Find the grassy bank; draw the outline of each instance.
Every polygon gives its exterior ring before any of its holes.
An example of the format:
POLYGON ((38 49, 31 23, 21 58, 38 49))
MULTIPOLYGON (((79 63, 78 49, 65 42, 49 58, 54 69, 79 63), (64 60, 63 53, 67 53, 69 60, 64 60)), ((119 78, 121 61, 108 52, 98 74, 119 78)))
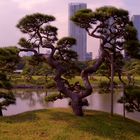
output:
POLYGON ((107 113, 91 111, 86 111, 86 115, 83 117, 75 117, 69 109, 47 109, 49 110, 44 110, 29 112, 14 116, 8 117, 0 117, 0 140, 140 140, 140 123, 135 122, 128 119, 124 121, 122 117, 118 116, 110 117, 111 116, 107 113))
MULTIPOLYGON (((32 76, 32 79, 29 81, 28 82, 24 76, 20 76, 19 74, 19 77, 13 76, 12 80, 12 84, 15 86, 21 85, 21 86, 25 85, 32 86, 37 86, 35 85, 42 86, 46 86, 46 84, 52 85, 53 83, 52 77, 48 77, 47 83, 45 77, 43 76, 32 76)), ((97 85, 101 82, 106 81, 107 83, 108 79, 104 76, 92 76, 91 78, 90 76, 90 81, 93 85, 97 85)), ((69 80, 71 84, 72 84, 78 81, 79 82, 82 84, 83 82, 80 76, 75 76, 75 77, 69 80)), ((135 83, 136 85, 140 85, 140 76, 135 76, 135 83)), ((114 82, 120 85, 121 83, 117 76, 114 77, 114 82)), ((123 77, 123 79, 127 84, 128 82, 128 81, 126 77, 123 77)))

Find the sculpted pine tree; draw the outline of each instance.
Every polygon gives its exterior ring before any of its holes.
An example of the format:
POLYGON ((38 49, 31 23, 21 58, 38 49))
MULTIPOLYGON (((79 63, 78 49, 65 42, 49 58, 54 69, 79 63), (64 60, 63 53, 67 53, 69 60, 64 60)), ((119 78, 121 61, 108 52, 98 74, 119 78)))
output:
POLYGON ((136 31, 132 24, 132 23, 129 19, 128 11, 122 9, 118 9, 114 7, 102 7, 97 9, 96 9, 94 13, 91 9, 80 10, 70 19, 78 26, 85 29, 87 32, 89 36, 96 38, 100 40, 99 56, 95 64, 91 67, 87 68, 82 72, 82 76, 88 75, 93 73, 97 71, 100 66, 101 66, 104 62, 108 69, 108 72, 107 72, 110 78, 110 73, 115 73, 116 71, 121 82, 125 90, 125 83, 122 79, 122 69, 124 64, 123 60, 124 60, 123 54, 123 50, 127 56, 128 57, 134 57, 139 58, 140 46, 137 39, 136 31), (114 66, 114 71, 111 72, 111 68, 110 66, 111 64, 113 68, 114 66), (111 62, 111 57, 113 58, 113 62, 111 62))
POLYGON ((102 7, 97 9, 96 8, 95 12, 89 9, 81 10, 76 13, 71 19, 74 23, 80 27, 85 29, 87 32, 89 36, 96 38, 100 40, 99 57, 93 67, 88 68, 84 71, 82 75, 89 74, 91 74, 97 70, 104 61, 105 63, 110 65, 111 57, 110 53, 113 53, 114 61, 114 68, 116 65, 116 69, 118 72, 118 74, 121 81, 121 68, 118 63, 119 62, 117 58, 118 56, 122 57, 122 51, 124 51, 131 56, 135 56, 139 49, 139 45, 136 44, 137 41, 136 36, 136 31, 133 26, 131 22, 129 19, 128 11, 122 9, 118 9, 114 7, 102 7))
POLYGON ((19 22, 17 26, 23 33, 28 35, 29 39, 21 38, 19 42, 19 43, 21 47, 20 51, 30 51, 34 52, 34 58, 39 58, 37 59, 36 60, 36 65, 42 59, 46 61, 54 70, 55 68, 55 75, 54 79, 56 83, 57 88, 60 93, 60 99, 62 96, 61 97, 62 93, 65 97, 69 97, 71 100, 71 105, 73 110, 76 115, 82 116, 83 114, 82 107, 85 103, 85 100, 82 99, 90 94, 91 94, 92 88, 89 82, 88 81, 87 77, 83 77, 84 79, 86 88, 85 89, 81 87, 78 83, 71 85, 65 77, 66 77, 73 74, 77 69, 78 71, 77 62, 77 54, 69 48, 77 42, 74 38, 66 37, 65 37, 59 40, 57 38, 57 28, 49 24, 56 19, 52 16, 38 13, 32 15, 28 15, 22 18, 19 22), (40 53, 40 49, 41 49, 46 50, 42 53, 40 53), (48 55, 47 50, 49 50, 49 54, 48 55))
POLYGON ((71 106, 75 114, 79 116, 83 116, 83 112, 82 108, 85 103, 85 98, 92 93, 92 87, 88 79, 88 75, 96 72, 99 67, 105 60, 110 62, 110 52, 113 52, 114 57, 124 49, 125 37, 130 32, 127 32, 127 29, 130 25, 131 27, 128 16, 128 12, 124 10, 111 7, 103 7, 98 9, 94 12, 88 9, 79 11, 72 19, 78 26, 85 29, 90 36, 95 37, 101 40, 101 42, 99 58, 96 63, 92 67, 88 68, 82 70, 81 75, 83 82, 84 89, 77 81, 74 85, 70 85, 68 81, 65 77, 73 73, 77 68, 76 62, 77 60, 77 54, 70 49, 73 44, 77 43, 75 39, 69 37, 65 37, 59 40, 57 38, 57 28, 50 25, 50 22, 54 21, 55 19, 53 16, 45 15, 37 13, 32 15, 28 15, 20 20, 17 26, 23 33, 27 34, 29 38, 27 39, 24 38, 20 39, 19 43, 22 48, 21 51, 33 51, 35 57, 40 57, 46 60, 46 61, 55 71, 55 79, 58 91, 65 96, 71 98, 71 106), (45 53, 41 55, 40 50, 42 48, 47 50, 50 49, 50 54, 45 53))

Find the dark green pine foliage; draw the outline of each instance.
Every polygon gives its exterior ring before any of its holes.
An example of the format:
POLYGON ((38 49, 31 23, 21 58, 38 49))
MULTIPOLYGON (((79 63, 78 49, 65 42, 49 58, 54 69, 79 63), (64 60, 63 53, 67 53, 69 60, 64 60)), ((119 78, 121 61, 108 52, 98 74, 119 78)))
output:
POLYGON ((125 103, 125 107, 128 112, 132 112, 136 111, 140 112, 140 87, 136 86, 134 86, 130 85, 130 86, 125 87, 125 96, 120 98, 118 101, 120 103, 125 103))
MULTIPOLYGON (((110 65, 111 57, 110 53, 113 53, 115 69, 115 72, 117 72, 121 82, 122 68, 123 64, 121 52, 126 50, 130 52, 129 48, 138 46, 136 44, 134 45, 132 40, 130 47, 126 47, 127 43, 130 39, 135 40, 135 38, 130 35, 133 30, 133 26, 129 19, 128 11, 120 9, 113 7, 102 7, 93 11, 89 9, 80 10, 72 17, 72 21, 79 26, 87 31, 88 35, 94 38, 99 38, 101 43, 100 46, 100 53, 98 58, 93 66, 87 68, 82 70, 81 75, 83 82, 84 88, 81 87, 77 82, 72 85, 70 85, 68 80, 66 79, 68 75, 74 74, 77 66, 77 54, 70 50, 70 47, 74 45, 76 42, 74 39, 67 37, 58 40, 57 35, 57 28, 49 24, 56 19, 53 16, 37 13, 23 17, 19 22, 17 26, 20 30, 22 32, 27 35, 27 39, 23 38, 20 39, 19 43, 21 47, 21 51, 30 51, 34 52, 34 57, 39 57, 39 56, 43 57, 46 61, 55 71, 55 75, 54 79, 56 83, 59 92, 70 98, 71 98, 71 105, 75 114, 81 116, 84 114, 82 108, 84 104, 83 100, 92 93, 92 86, 90 83, 88 76, 91 74, 96 72, 103 63, 106 63, 106 65, 110 65), (41 54, 40 51, 41 48, 50 50, 50 54, 44 53, 46 54, 41 54)), ((80 71, 82 67, 80 65, 79 69, 80 71)), ((110 69, 109 67, 108 72, 109 74, 110 69)), ((135 51, 132 55, 134 56, 135 51)))
POLYGON ((4 109, 11 104, 14 104, 16 100, 14 95, 11 90, 12 88, 12 87, 9 76, 15 69, 19 59, 18 53, 19 53, 18 49, 15 47, 8 47, 4 48, 0 48, 0 116, 3 116, 2 110, 4 109))
MULTIPOLYGON (((91 73, 96 72, 99 68, 101 65, 102 69, 97 72, 102 72, 105 76, 109 77, 108 78, 110 82, 110 75, 111 71, 110 67, 111 59, 111 55, 109 54, 113 54, 114 61, 113 62, 114 69, 113 73, 119 74, 118 75, 119 79, 125 89, 125 101, 127 104, 126 106, 127 110, 134 110, 139 111, 139 102, 138 87, 136 92, 134 90, 135 87, 128 88, 122 78, 122 74, 124 69, 124 65, 126 62, 126 57, 122 56, 123 52, 125 52, 128 60, 129 57, 129 59, 133 58, 138 59, 140 58, 140 44, 137 38, 137 32, 132 23, 133 22, 129 20, 129 15, 128 11, 109 6, 105 6, 103 7, 97 8, 94 12, 90 9, 83 9, 78 11, 71 19, 76 25, 86 30, 89 36, 93 37, 94 38, 100 39, 99 57, 94 65, 86 69, 87 73, 91 73), (136 103, 135 107, 134 108, 134 103, 136 103), (133 101, 133 105, 132 105, 132 101, 133 101), (132 108, 131 105, 133 106, 132 108)), ((105 83, 101 84, 107 85, 109 85, 105 83)))
MULTIPOLYGON (((88 96, 87 92, 91 91, 91 86, 88 86, 88 90, 84 90, 80 88, 77 84, 71 85, 68 80, 68 78, 70 78, 81 72, 82 66, 77 60, 77 54, 69 48, 76 44, 76 40, 73 38, 69 37, 65 37, 61 39, 57 39, 57 28, 53 26, 51 26, 51 22, 55 20, 53 16, 41 14, 39 13, 35 13, 35 14, 24 16, 19 22, 17 26, 20 30, 21 32, 27 34, 26 39, 24 38, 19 39, 20 51, 32 51, 34 54, 33 58, 36 62, 31 64, 35 66, 35 63, 43 61, 49 65, 53 70, 54 74, 52 78, 54 79, 57 88, 59 93, 60 93, 60 98, 65 96, 61 96, 61 94, 63 94, 68 97, 73 101, 72 103, 72 107, 76 115, 83 115, 82 109, 83 103, 82 99, 87 95, 88 96), (39 50, 44 50, 44 52, 43 53, 39 50), (77 94, 78 91, 81 94, 77 94), (45 60, 40 60, 43 58, 45 60)), ((49 72, 46 72, 46 76, 47 74, 49 72)), ((51 82, 51 86, 53 85, 51 82)), ((45 81, 48 82, 48 80, 45 81)))

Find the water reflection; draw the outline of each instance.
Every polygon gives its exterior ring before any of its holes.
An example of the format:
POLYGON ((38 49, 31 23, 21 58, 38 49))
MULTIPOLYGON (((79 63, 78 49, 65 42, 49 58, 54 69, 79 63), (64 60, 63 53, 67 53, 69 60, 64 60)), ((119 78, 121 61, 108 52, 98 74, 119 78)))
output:
POLYGON ((45 107, 46 106, 46 102, 45 104, 44 99, 45 93, 41 93, 41 95, 39 91, 32 91, 28 92, 30 91, 26 92, 28 91, 23 91, 19 92, 19 90, 17 93, 17 90, 15 94, 17 99, 18 99, 18 98, 24 102, 27 102, 27 105, 32 108, 37 105, 40 104, 40 106, 44 107, 43 106, 45 107))
POLYGON ((6 116, 12 115, 20 113, 27 111, 33 110, 46 108, 47 106, 47 105, 44 99, 46 93, 45 92, 41 92, 41 93, 38 91, 32 91, 20 90, 20 91, 18 90, 14 92, 16 97, 16 103, 15 105, 11 105, 6 109, 8 110, 4 110, 3 113, 6 116))
MULTIPOLYGON (((100 94, 96 93, 92 95, 87 98, 90 104, 87 108, 86 106, 86 109, 97 110, 108 112, 110 112, 110 107, 111 103, 110 100, 111 102, 110 98, 111 100, 110 94, 100 94)), ((114 102, 113 106, 114 110, 114 113, 121 115, 123 114, 123 104, 121 104, 117 102, 120 97, 122 96, 121 93, 118 93, 114 94, 114 102)), ((140 122, 140 112, 129 113, 131 112, 126 112, 126 117, 128 117, 129 118, 140 122)))
MULTIPOLYGON (((44 99, 44 98, 47 93, 43 91, 36 90, 36 91, 17 90, 15 94, 16 96, 16 104, 14 105, 10 105, 5 112, 4 110, 3 113, 6 116, 12 115, 20 113, 27 111, 41 109, 47 108, 60 107, 67 108, 68 106, 68 99, 58 100, 54 102, 52 102, 46 103, 44 99)), ((107 112, 110 112, 110 94, 98 94, 97 92, 91 95, 87 98, 89 102, 89 106, 84 108, 94 110, 99 110, 107 112)), ((114 112, 121 115, 123 114, 123 105, 118 103, 117 102, 121 95, 121 93, 118 93, 114 94, 114 112)), ((134 112, 136 113, 126 113, 126 115, 127 117, 135 120, 140 121, 140 113, 138 112, 134 112)), ((49 93, 50 95, 50 92, 49 93)))

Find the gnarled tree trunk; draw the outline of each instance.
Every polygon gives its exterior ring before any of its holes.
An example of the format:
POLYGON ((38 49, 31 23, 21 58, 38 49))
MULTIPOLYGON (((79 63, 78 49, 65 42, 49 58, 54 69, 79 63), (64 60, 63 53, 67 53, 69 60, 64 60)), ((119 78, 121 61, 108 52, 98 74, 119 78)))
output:
POLYGON ((81 98, 75 95, 71 101, 71 106, 73 111, 75 115, 79 116, 83 116, 84 113, 83 112, 82 106, 83 108, 82 99, 81 98))
POLYGON ((2 109, 0 109, 0 116, 3 116, 2 109))
POLYGON ((101 49, 101 54, 94 65, 91 67, 86 69, 81 72, 81 76, 84 84, 84 88, 86 89, 81 88, 81 86, 78 87, 78 91, 77 89, 76 82, 75 85, 72 89, 71 87, 66 79, 63 78, 63 74, 66 72, 64 67, 56 60, 55 59, 53 56, 55 52, 55 50, 56 49, 52 48, 52 51, 49 57, 47 57, 47 61, 51 67, 52 66, 56 70, 56 74, 54 79, 56 82, 57 87, 59 92, 63 94, 71 99, 71 106, 75 115, 79 116, 83 116, 83 111, 82 107, 84 106, 84 101, 83 101, 85 97, 89 96, 92 92, 92 87, 89 81, 88 75, 93 73, 97 71, 101 64, 103 63, 104 59, 104 54, 105 54, 101 49))

